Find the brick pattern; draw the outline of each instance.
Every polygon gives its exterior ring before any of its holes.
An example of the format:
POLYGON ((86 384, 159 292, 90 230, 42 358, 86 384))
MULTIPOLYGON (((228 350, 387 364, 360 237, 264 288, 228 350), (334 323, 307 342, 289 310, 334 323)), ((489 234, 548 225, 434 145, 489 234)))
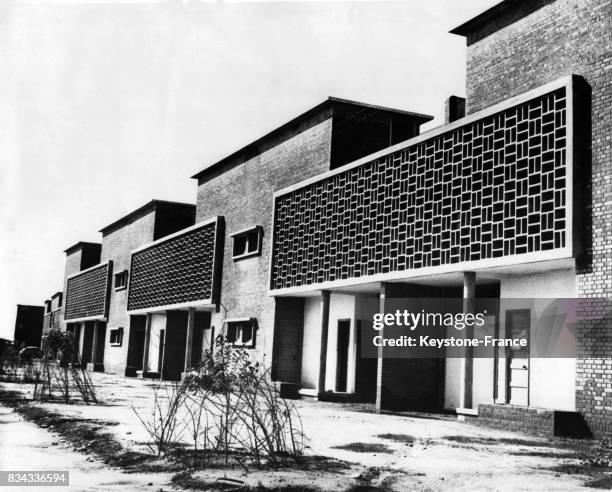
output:
MULTIPOLYGON (((610 297, 612 293, 612 205, 610 198, 612 190, 612 82, 609 71, 612 64, 612 51, 610 47, 610 20, 612 16, 612 0, 557 0, 470 46, 467 55, 467 102, 468 114, 568 74, 581 75, 591 87, 591 162, 586 159, 581 165, 591 182, 586 186, 591 192, 591 204, 586 207, 592 216, 587 222, 592 249, 588 251, 589 261, 578 269, 577 286, 580 297, 610 297)), ((612 436, 612 332, 609 328, 612 320, 591 320, 582 322, 577 337, 578 343, 576 409, 582 412, 595 434, 612 436)))
POLYGON ((566 90, 562 88, 545 95, 373 161, 293 191, 276 199, 271 288, 277 289, 308 285, 343 279, 536 252, 565 247, 566 236, 566 90))
POLYGON ((108 262, 67 280, 67 285, 65 309, 65 320, 71 320, 81 318, 98 316, 102 317, 106 316, 107 310, 107 289, 111 267, 108 262))
POLYGON ((474 421, 488 426, 500 428, 507 430, 518 431, 541 434, 553 437, 554 431, 555 411, 551 410, 529 407, 510 405, 480 404, 478 410, 478 419, 474 421))
POLYGON ((132 254, 128 302, 128 310, 136 310, 210 299, 212 295, 216 223, 209 224, 132 254))

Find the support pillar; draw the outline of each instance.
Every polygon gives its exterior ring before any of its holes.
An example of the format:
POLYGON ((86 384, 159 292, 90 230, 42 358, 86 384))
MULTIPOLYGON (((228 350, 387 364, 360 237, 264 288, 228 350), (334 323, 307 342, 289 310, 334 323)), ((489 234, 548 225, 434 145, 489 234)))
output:
POLYGON ((317 393, 319 397, 325 392, 326 369, 327 349, 328 342, 329 320, 330 296, 330 291, 325 290, 321 292, 320 316, 321 334, 320 357, 320 364, 319 369, 317 393))
MULTIPOLYGON (((461 359, 460 374, 460 402, 456 412, 462 420, 466 415, 477 416, 477 409, 473 409, 473 347, 465 347, 464 357, 461 359)), ((475 309, 476 276, 476 272, 464 272, 463 285, 463 314, 474 313, 475 309)), ((474 337, 474 328, 471 326, 464 329, 464 338, 469 339, 474 337)))
POLYGON ((92 346, 91 353, 91 358, 90 360, 92 364, 94 364, 98 362, 97 357, 99 339, 98 341, 99 333, 99 323, 98 321, 94 321, 93 328, 92 346))
POLYGON ((187 325, 186 340, 185 354, 184 365, 184 372, 187 372, 188 368, 192 366, 193 340, 194 331, 195 315, 195 308, 189 308, 188 313, 187 325))
POLYGON ((151 314, 147 314, 146 317, 145 332, 144 341, 143 358, 142 375, 144 376, 148 370, 149 360, 149 351, 151 328, 151 314))
MULTIPOLYGON (((382 403, 383 370, 383 369, 383 346, 378 347, 376 380, 376 402, 375 406, 377 414, 381 412, 382 403)), ((382 283, 379 298, 379 313, 384 313, 385 311, 386 283, 382 283)), ((379 331, 379 335, 384 337, 384 328, 379 331)))

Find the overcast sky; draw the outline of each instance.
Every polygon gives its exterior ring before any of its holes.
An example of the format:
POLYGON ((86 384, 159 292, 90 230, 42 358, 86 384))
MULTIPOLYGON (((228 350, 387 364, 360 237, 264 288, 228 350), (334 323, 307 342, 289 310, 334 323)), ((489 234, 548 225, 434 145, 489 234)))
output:
POLYGON ((196 183, 189 176, 330 96, 334 96, 435 115, 434 126, 442 123, 444 99, 450 94, 465 95, 465 40, 447 31, 499 1, 495 0, 459 0, 373 2, 206 2, 185 0, 154 2, 127 1, 97 2, 0 2, 0 324, 0 337, 12 338, 16 303, 42 305, 45 299, 62 288, 65 248, 80 240, 100 241, 99 229, 153 198, 195 203, 196 183))

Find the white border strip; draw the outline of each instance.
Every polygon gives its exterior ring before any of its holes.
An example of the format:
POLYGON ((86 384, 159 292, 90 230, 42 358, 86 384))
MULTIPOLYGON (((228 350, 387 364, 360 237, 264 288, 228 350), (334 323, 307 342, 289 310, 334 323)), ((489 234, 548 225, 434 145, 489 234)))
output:
POLYGON ((456 263, 449 265, 445 265, 371 275, 365 275, 348 279, 343 279, 274 290, 268 289, 267 296, 277 296, 348 287, 364 284, 397 280, 409 280, 434 275, 485 270, 498 267, 510 267, 519 265, 554 260, 573 259, 571 248, 565 247, 541 252, 507 256, 498 258, 456 263))
POLYGON ((105 316, 89 316, 91 317, 73 318, 65 318, 64 320, 66 324, 77 323, 91 321, 98 321, 107 322, 108 318, 105 316))
POLYGON ((204 308, 207 310, 213 310, 215 306, 212 302, 211 298, 203 300, 191 301, 187 302, 168 305, 145 308, 135 310, 127 311, 126 312, 131 315, 140 314, 145 314, 163 311, 172 310, 182 310, 190 308, 195 308, 199 307, 204 308))

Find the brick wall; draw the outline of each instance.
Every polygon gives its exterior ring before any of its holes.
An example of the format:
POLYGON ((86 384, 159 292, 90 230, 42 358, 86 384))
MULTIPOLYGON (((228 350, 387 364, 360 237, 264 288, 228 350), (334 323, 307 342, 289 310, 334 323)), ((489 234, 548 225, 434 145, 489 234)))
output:
MULTIPOLYGON (((591 145, 592 218, 586 244, 592 243, 592 253, 577 275, 577 290, 581 296, 610 296, 612 292, 612 205, 609 198, 612 188, 612 78, 609 73, 612 62, 611 30, 612 0, 557 0, 481 39, 477 32, 472 36, 467 55, 467 112, 471 113, 512 96, 572 73, 581 75, 591 87, 591 145)), ((609 319, 587 323, 580 327, 577 372, 576 409, 582 412, 594 433, 612 435, 612 412, 610 402, 612 395, 612 332, 609 319)), ((588 159, 582 164, 588 173, 588 159)))
POLYGON ((493 427, 501 428, 507 430, 518 431, 541 434, 548 436, 554 436, 554 422, 555 412, 552 410, 509 405, 480 404, 478 410, 478 422, 493 427))
POLYGON ((257 319, 258 327, 255 352, 258 359, 267 365, 271 363, 275 304, 274 298, 267 296, 273 196, 274 191, 325 171, 329 168, 331 133, 331 119, 327 119, 279 143, 274 147, 242 163, 228 165, 220 171, 200 178, 198 187, 196 223, 218 215, 225 217, 225 240, 220 302, 221 311, 213 316, 211 322, 218 335, 224 318, 253 317, 257 319), (236 261, 232 259, 232 240, 229 234, 255 225, 261 225, 263 229, 262 255, 236 261))

